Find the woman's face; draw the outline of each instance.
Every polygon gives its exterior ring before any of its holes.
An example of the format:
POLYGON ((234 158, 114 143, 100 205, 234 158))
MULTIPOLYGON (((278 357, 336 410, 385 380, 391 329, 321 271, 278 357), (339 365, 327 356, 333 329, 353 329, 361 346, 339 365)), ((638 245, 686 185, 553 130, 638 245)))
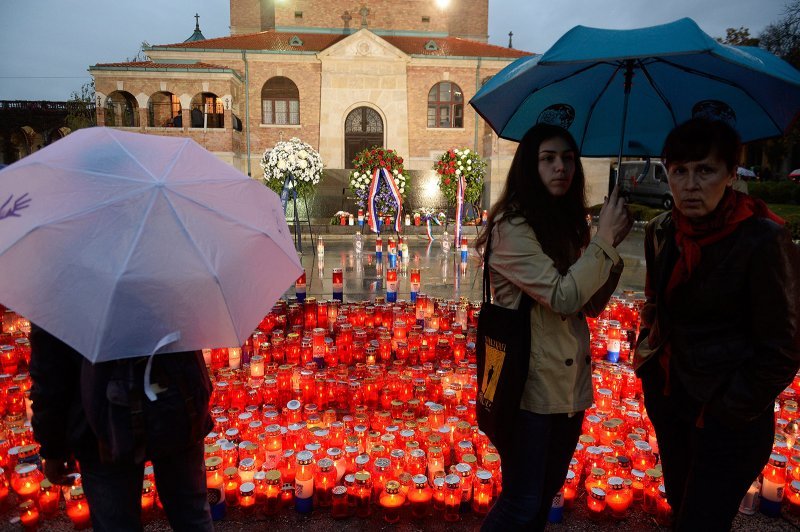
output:
POLYGON ((713 212, 724 195, 726 187, 731 184, 734 176, 734 171, 727 168, 722 160, 712 154, 701 160, 670 164, 668 170, 669 186, 672 192, 676 208, 685 216, 691 219, 703 217, 713 212))
POLYGON ((566 194, 572 183, 576 165, 576 154, 565 139, 558 137, 545 140, 540 144, 538 158, 538 173, 545 187, 553 197, 560 197, 566 194))

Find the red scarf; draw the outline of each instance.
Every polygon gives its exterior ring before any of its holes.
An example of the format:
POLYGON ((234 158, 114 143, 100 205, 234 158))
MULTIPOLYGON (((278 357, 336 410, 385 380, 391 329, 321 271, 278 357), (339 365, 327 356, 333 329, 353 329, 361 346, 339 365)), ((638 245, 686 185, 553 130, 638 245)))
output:
POLYGON ((781 225, 785 224, 784 220, 771 211, 763 201, 732 189, 728 188, 720 202, 709 218, 699 221, 693 221, 684 216, 677 208, 673 208, 672 217, 675 229, 675 241, 680 251, 680 255, 673 270, 665 291, 665 296, 669 300, 671 294, 676 287, 685 283, 691 276, 696 266, 700 263, 702 248, 723 239, 737 229, 742 222, 753 216, 770 219, 781 225))

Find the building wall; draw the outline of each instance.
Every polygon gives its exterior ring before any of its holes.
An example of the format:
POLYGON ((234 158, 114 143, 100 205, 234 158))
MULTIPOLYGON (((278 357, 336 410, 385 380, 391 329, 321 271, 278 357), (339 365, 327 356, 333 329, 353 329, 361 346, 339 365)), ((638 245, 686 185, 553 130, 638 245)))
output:
POLYGON ((230 0, 231 20, 231 35, 250 33, 271 29, 292 27, 305 28, 346 29, 357 30, 363 27, 364 18, 359 14, 362 7, 366 7, 370 12, 366 17, 366 26, 374 30, 388 30, 443 33, 486 42, 488 29, 488 0, 450 0, 448 7, 440 8, 436 0, 369 0, 365 1, 341 0, 230 0), (342 19, 346 11, 350 20, 342 19))

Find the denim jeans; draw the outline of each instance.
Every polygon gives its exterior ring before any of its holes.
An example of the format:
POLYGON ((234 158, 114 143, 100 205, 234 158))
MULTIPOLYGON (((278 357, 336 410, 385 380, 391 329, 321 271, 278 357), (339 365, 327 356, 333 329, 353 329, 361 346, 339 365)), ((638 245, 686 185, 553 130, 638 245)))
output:
POLYGON ((519 409, 516 422, 516 429, 513 441, 500 453, 503 473, 502 492, 492 509, 483 522, 482 532, 507 532, 519 530, 544 530, 553 497, 562 486, 581 431, 583 412, 570 416, 566 414, 537 414, 519 409))
MULTIPOLYGON (((89 505, 94 530, 120 532, 141 531, 141 494, 144 470, 144 464, 136 462, 104 464, 97 458, 90 456, 79 459, 83 485, 89 505)), ((177 453, 152 459, 158 495, 162 503, 171 527, 177 531, 204 531, 213 532, 213 528, 207 496, 204 462, 204 446, 202 440, 177 453)))

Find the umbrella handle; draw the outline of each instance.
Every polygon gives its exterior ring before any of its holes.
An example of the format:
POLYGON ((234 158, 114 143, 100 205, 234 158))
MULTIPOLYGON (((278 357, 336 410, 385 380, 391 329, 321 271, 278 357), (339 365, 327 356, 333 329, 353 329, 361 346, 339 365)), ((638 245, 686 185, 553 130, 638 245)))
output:
POLYGON ((144 374, 144 391, 147 398, 152 402, 156 401, 158 392, 154 390, 152 383, 150 382, 150 378, 154 356, 160 349, 181 339, 181 335, 179 331, 174 331, 161 338, 149 356, 144 374))

